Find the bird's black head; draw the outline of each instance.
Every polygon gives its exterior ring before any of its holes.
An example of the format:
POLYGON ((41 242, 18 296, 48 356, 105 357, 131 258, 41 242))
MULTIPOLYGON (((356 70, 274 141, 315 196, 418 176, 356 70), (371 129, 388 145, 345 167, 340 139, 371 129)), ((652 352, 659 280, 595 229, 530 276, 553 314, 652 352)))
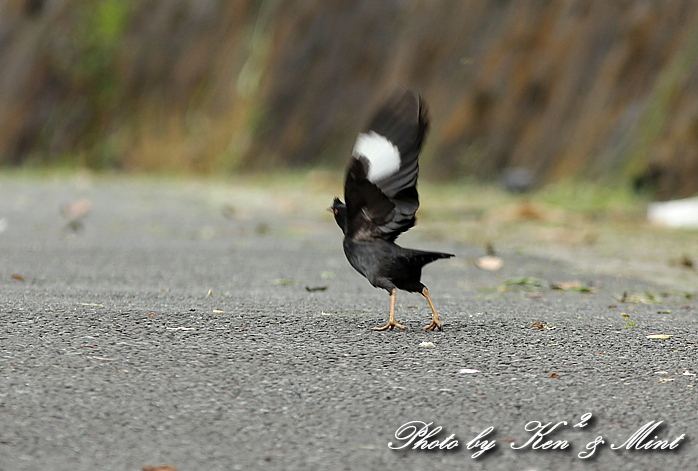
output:
POLYGON ((333 204, 329 209, 334 215, 335 220, 344 233, 346 234, 347 226, 347 222, 348 218, 346 205, 338 198, 334 198, 333 204))

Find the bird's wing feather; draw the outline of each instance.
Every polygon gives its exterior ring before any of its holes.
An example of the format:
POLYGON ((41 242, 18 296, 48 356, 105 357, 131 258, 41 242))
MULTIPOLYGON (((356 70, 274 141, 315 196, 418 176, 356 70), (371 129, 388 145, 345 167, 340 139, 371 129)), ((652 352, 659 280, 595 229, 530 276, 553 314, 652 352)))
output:
POLYGON ((418 157, 428 126, 427 108, 421 99, 408 90, 398 90, 374 115, 368 126, 357 138, 345 182, 345 198, 347 206, 349 223, 349 234, 354 237, 378 237, 392 241, 415 224, 415 213, 420 205, 416 187, 418 172, 418 157))

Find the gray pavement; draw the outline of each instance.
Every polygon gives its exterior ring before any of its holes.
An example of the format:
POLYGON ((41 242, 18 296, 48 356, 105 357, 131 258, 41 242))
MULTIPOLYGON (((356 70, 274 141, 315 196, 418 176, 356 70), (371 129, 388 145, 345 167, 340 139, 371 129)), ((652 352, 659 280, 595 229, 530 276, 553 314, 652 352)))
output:
POLYGON ((217 183, 78 177, 50 179, 0 177, 0 470, 139 470, 145 465, 172 464, 180 470, 295 469, 672 470, 697 468, 697 301, 689 293, 628 278, 595 275, 568 264, 501 250, 505 265, 499 272, 480 271, 467 261, 481 254, 481 248, 426 239, 418 226, 399 240, 404 246, 453 252, 458 258, 429 265, 422 277, 445 324, 444 332, 422 332, 431 315, 421 296, 398 292, 396 319, 409 327, 406 331, 372 332, 387 319, 388 297, 354 272, 343 257, 339 230, 324 209, 335 195, 309 196, 304 206, 260 190, 240 190, 217 183), (444 427, 433 439, 459 441, 455 450, 389 450, 401 443, 394 435, 399 427, 414 420, 444 427), (614 450, 650 421, 664 421, 647 436, 679 444, 672 450, 614 450), (526 423, 568 421, 542 440, 567 440, 567 449, 531 449, 526 423), (58 208, 81 197, 89 200, 92 208, 77 232, 67 226, 58 208), (466 444, 489 426, 496 446, 474 460, 466 444), (591 293, 550 289, 549 283, 577 280, 594 288, 591 293), (577 457, 598 435, 605 440, 591 460, 577 457), (588 412, 594 415, 585 427, 573 427, 588 412), (654 333, 672 337, 648 339, 654 333))

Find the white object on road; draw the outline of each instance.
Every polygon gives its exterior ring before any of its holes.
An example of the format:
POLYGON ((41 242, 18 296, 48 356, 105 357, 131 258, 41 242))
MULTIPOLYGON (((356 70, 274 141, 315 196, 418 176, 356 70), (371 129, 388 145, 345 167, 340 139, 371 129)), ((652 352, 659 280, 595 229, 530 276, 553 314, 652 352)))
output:
POLYGON ((479 372, 479 370, 475 369, 468 368, 464 368, 459 370, 459 374, 474 374, 479 372))
POLYGON ((650 203, 647 210, 647 218, 651 223, 670 227, 681 228, 698 229, 698 197, 670 201, 650 203))

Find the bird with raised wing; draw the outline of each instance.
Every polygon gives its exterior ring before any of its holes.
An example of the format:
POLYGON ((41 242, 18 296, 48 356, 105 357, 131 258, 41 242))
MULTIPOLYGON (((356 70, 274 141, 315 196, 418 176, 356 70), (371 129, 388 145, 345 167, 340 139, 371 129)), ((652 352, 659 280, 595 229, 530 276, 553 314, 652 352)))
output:
POLYGON ((403 248, 395 244, 395 238, 415 225, 415 214, 420 204, 416 187, 419 167, 418 158, 429 124, 426 105, 421 97, 406 89, 400 89, 391 95, 372 117, 366 129, 358 135, 347 171, 344 186, 345 203, 336 197, 330 209, 344 234, 343 248, 349 263, 375 287, 385 289, 391 295, 388 323, 372 329, 381 331, 405 327, 395 321, 395 298, 397 289, 423 294, 432 313, 432 322, 423 328, 427 330, 442 329, 441 322, 430 298, 428 290, 421 282, 422 267, 438 259, 454 257, 452 254, 403 248))

